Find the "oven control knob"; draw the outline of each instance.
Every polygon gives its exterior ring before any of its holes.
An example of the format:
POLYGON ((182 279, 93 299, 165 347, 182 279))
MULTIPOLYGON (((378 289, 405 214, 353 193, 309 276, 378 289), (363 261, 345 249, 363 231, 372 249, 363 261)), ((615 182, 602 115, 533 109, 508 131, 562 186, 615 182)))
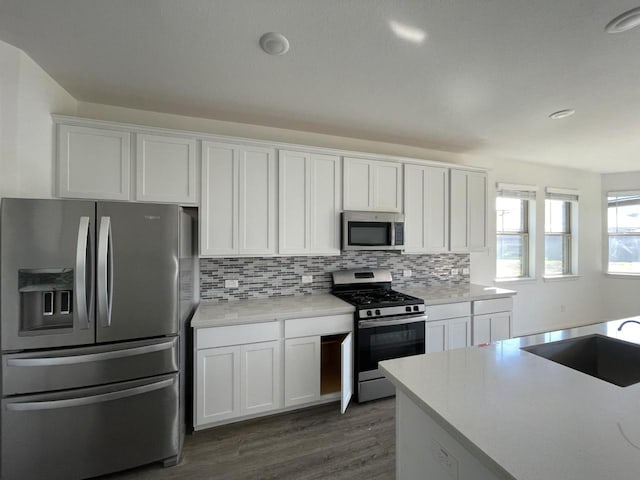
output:
POLYGON ((376 315, 380 315, 380 310, 376 309, 375 312, 376 315))
POLYGON ((419 306, 414 306, 413 309, 415 311, 419 311, 419 306))
POLYGON ((369 309, 366 313, 366 315, 370 317, 371 315, 372 317, 372 311, 370 310, 369 309))
POLYGON ((411 312, 412 310, 411 306, 408 306, 404 309, 408 312, 411 312))

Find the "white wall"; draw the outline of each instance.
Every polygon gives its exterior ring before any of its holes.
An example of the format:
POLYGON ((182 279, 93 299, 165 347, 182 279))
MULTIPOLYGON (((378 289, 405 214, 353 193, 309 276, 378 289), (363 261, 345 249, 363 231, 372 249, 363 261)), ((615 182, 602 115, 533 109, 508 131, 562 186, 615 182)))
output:
MULTIPOLYGON (((640 315, 640 277, 621 277, 607 276, 603 274, 602 285, 602 302, 608 306, 604 318, 609 319, 640 315)), ((602 194, 601 198, 603 227, 602 242, 603 247, 601 252, 604 270, 606 270, 606 255, 607 241, 605 232, 606 224, 606 193, 612 191, 640 190, 640 172, 629 172, 627 173, 606 174, 602 176, 602 194)))
POLYGON ((77 101, 61 87, 29 57, 21 51, 12 46, 0 41, 0 197, 14 196, 47 198, 53 195, 54 175, 52 150, 53 146, 53 124, 51 116, 52 112, 71 114, 76 114, 77 101))

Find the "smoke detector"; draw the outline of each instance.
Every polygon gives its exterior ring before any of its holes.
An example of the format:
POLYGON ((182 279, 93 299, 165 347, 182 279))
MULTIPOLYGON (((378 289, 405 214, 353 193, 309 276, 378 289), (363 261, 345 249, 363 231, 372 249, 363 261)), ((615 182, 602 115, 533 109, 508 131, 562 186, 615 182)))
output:
POLYGON ((288 52, 289 48, 289 41, 283 34, 274 32, 269 32, 264 34, 260 38, 259 43, 264 52, 271 55, 283 55, 288 52))

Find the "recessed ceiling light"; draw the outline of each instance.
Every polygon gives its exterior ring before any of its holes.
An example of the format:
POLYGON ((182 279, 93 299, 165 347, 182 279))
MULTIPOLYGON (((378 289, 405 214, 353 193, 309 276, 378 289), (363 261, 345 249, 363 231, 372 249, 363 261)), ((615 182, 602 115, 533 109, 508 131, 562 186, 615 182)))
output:
POLYGON ((390 27, 393 32, 397 37, 410 42, 414 43, 419 44, 423 43, 426 38, 426 33, 424 30, 391 20, 389 23, 390 27))
POLYGON ((618 16, 612 20, 606 25, 605 30, 608 33, 621 33, 629 30, 640 25, 640 7, 636 7, 618 16))
POLYGON ((259 42, 262 49, 267 53, 271 55, 282 55, 286 53, 289 49, 289 41, 283 34, 274 32, 268 32, 261 36, 259 42))
POLYGON ((549 118, 554 119, 561 119, 569 117, 575 114, 575 110, 571 109, 565 109, 553 113, 549 115, 549 118))

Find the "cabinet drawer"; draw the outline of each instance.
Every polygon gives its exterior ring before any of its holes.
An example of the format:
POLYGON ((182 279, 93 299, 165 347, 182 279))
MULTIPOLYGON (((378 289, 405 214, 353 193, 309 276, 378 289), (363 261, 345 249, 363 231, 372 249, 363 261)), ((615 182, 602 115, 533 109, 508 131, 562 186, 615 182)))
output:
POLYGON ((279 330, 279 322, 270 322, 207 328, 196 329, 196 348, 198 349, 245 344, 276 340, 280 338, 279 330))
POLYGON ((487 300, 474 301, 473 309, 474 309, 473 313, 477 315, 478 314, 494 313, 497 312, 512 311, 513 307, 513 299, 510 297, 506 298, 503 298, 487 300))
POLYGON ((471 302, 460 302, 448 304, 426 306, 427 321, 432 321, 450 318, 454 318, 468 316, 471 314, 471 302))
POLYGON ((351 332, 353 329, 353 316, 348 313, 343 315, 337 315, 286 320, 284 329, 285 333, 285 338, 289 338, 318 335, 328 335, 338 333, 351 332))

